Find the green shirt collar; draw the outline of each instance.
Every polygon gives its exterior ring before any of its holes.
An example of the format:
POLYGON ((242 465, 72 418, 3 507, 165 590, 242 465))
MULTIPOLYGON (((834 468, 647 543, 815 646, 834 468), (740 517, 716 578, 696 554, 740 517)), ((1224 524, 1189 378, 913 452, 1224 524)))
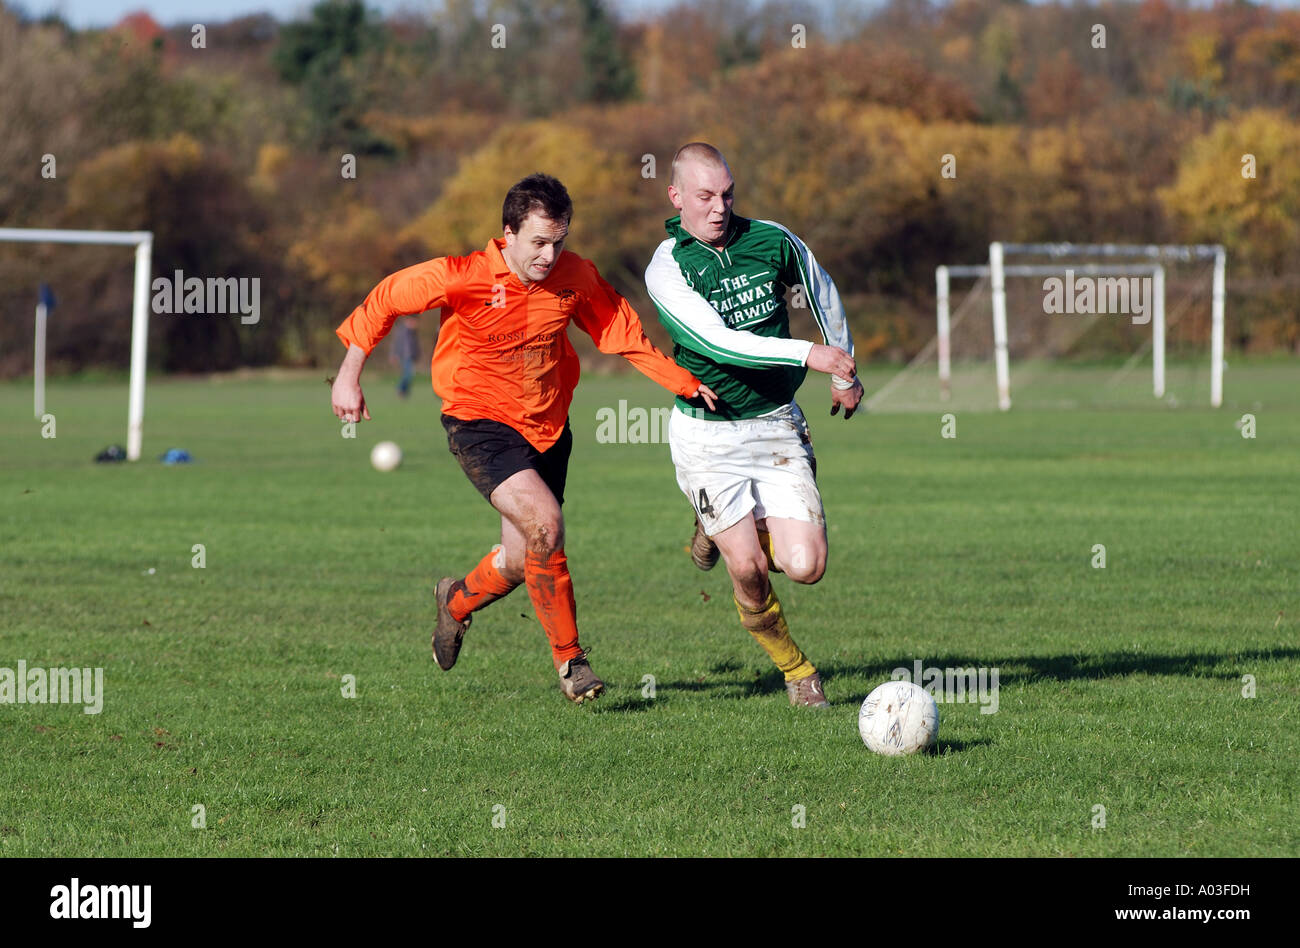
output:
MULTIPOLYGON (((681 225, 681 215, 679 214, 665 220, 665 229, 669 237, 673 238, 678 246, 684 246, 691 243, 700 242, 681 225)), ((724 249, 732 243, 740 229, 739 225, 742 220, 733 210, 728 226, 727 239, 724 244, 724 249)))

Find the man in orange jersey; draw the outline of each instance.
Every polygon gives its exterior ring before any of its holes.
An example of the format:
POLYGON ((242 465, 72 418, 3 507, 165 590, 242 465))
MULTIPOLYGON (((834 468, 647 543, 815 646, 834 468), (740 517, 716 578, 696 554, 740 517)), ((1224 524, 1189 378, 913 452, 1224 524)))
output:
POLYGON ((550 643, 563 694, 577 704, 598 697, 606 686, 593 672, 577 637, 575 598, 564 552, 563 496, 572 437, 567 415, 581 367, 564 330, 572 322, 592 337, 601 352, 621 354, 644 374, 683 398, 714 408, 714 393, 653 346, 645 336, 638 315, 587 260, 563 249, 573 207, 564 185, 550 176, 534 173, 510 188, 503 206, 503 237, 466 256, 437 258, 392 274, 381 282, 336 331, 348 350, 332 388, 332 410, 343 422, 370 418, 358 379, 366 358, 399 317, 441 307, 442 322, 432 361, 433 388, 443 401, 442 418, 451 451, 472 483, 501 515, 501 541, 463 578, 443 577, 435 587, 438 615, 432 638, 433 656, 445 671, 454 666, 472 614, 524 583, 550 643))

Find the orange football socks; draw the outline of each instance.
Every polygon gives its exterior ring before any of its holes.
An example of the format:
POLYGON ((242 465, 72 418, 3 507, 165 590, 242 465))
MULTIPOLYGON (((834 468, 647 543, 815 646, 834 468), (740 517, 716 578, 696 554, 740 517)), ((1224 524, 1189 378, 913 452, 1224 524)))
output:
POLYGON ((531 601, 551 645, 554 665, 558 669, 565 661, 577 657, 582 651, 578 643, 578 632, 576 624, 576 604, 566 557, 562 549, 548 555, 529 550, 525 555, 525 580, 531 601))
POLYGON ((497 558, 503 556, 499 545, 494 547, 462 581, 454 585, 448 600, 448 610, 453 618, 462 623, 468 615, 503 597, 517 586, 503 577, 496 562, 497 558))

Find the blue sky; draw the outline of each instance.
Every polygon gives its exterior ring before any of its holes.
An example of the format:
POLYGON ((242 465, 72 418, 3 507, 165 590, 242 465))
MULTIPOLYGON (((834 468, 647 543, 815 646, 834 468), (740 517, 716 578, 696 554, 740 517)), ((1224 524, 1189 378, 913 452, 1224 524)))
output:
MULTIPOLYGON (((76 27, 106 26, 116 22, 129 13, 144 9, 163 25, 221 22, 252 13, 270 12, 281 20, 294 19, 309 10, 315 0, 10 0, 35 17, 54 11, 76 27)), ((608 0, 608 5, 626 18, 634 20, 639 13, 659 10, 673 5, 674 0, 608 0)), ((367 0, 368 5, 386 12, 404 9, 415 11, 434 10, 441 6, 440 0, 367 0)), ((1294 8, 1300 5, 1300 0, 1274 0, 1269 6, 1294 8)), ((863 0, 864 5, 875 5, 874 0, 863 0)))
MULTIPOLYGON (((293 19, 309 11, 315 0, 10 0, 33 17, 56 12, 75 27, 100 27, 113 24, 129 13, 144 9, 164 25, 222 22, 252 13, 269 12, 282 20, 293 19)), ((385 12, 406 9, 418 12, 438 9, 442 4, 436 0, 367 0, 367 5, 385 12)), ((608 5, 630 19, 643 10, 657 10, 672 5, 672 0, 613 0, 608 5)))

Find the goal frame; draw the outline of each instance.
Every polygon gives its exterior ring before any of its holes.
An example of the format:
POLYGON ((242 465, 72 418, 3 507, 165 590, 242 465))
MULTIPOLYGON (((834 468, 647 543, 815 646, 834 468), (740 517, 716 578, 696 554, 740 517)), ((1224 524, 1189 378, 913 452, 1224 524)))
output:
POLYGON ((1158 261, 1170 259, 1184 261, 1213 259, 1211 353, 1211 406, 1217 408, 1222 406, 1222 384, 1224 349, 1224 306, 1226 271, 1226 252, 1223 245, 1088 244, 1058 243, 1012 243, 994 242, 989 244, 989 265, 992 288, 992 305, 999 408, 1005 412, 1011 406, 1007 346, 1005 281, 1007 256, 1046 256, 1056 259, 1067 256, 1134 258, 1158 261))
MULTIPOLYGON (((136 462, 141 456, 143 424, 148 325, 148 314, 153 234, 149 231, 110 231, 20 228, 0 228, 0 242, 57 243, 131 246, 135 247, 135 258, 127 440, 127 460, 136 462)), ((39 357, 43 364, 44 348, 41 327, 37 331, 39 357)), ((43 388, 44 364, 36 368, 38 382, 43 388)), ((43 392, 38 389, 37 398, 43 403, 43 392)))
MULTIPOLYGON (((1070 271, 1091 276, 1152 276, 1153 396, 1158 399, 1165 395, 1165 270, 1163 264, 1102 264, 1086 262, 1064 262, 1050 265, 1013 265, 1002 268, 1004 277, 1061 276, 1070 271)), ((941 400, 947 402, 951 393, 950 283, 953 278, 984 278, 990 276, 992 268, 988 265, 941 265, 936 268, 936 307, 938 368, 941 400)), ((1009 410, 1009 365, 1003 365, 999 374, 999 408, 1009 410), (1000 381, 1005 375, 1008 379, 1005 388, 1000 381)), ((1007 359, 1005 321, 1002 325, 1001 344, 999 348, 997 321, 995 316, 995 354, 1001 350, 1003 362, 1007 359)))

